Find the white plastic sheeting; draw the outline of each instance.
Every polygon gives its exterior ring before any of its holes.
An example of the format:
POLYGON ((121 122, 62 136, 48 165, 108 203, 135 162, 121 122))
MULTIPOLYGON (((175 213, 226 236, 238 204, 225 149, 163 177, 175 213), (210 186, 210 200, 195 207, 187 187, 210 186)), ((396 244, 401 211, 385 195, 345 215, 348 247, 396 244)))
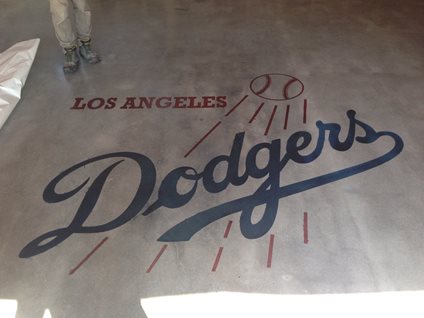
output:
POLYGON ((228 292, 207 293, 169 296, 141 299, 141 305, 148 318, 176 317, 195 318, 199 317, 206 318, 213 318, 217 317, 224 318, 240 317, 249 318, 263 317, 272 318, 288 317, 305 318, 316 317, 337 318, 342 316, 346 318, 367 317, 403 317, 414 318, 423 317, 424 310, 422 306, 424 291, 407 291, 403 292, 356 293, 348 294, 297 295, 282 295, 228 292))
POLYGON ((39 39, 26 40, 28 41, 19 42, 0 54, 0 128, 1 128, 21 98, 21 91, 25 83, 35 57, 40 41, 39 39))

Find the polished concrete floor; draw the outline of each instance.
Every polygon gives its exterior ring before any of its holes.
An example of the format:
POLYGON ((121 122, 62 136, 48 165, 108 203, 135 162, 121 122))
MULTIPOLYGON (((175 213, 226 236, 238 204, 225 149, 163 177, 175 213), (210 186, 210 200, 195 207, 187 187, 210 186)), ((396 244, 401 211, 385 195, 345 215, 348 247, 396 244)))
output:
MULTIPOLYGON (((48 1, 2 0, 0 52, 20 41, 40 37, 40 47, 18 105, 0 132, 0 300, 15 300, 17 318, 66 317, 157 317, 154 310, 142 306, 151 299, 164 299, 157 308, 170 306, 167 296, 195 296, 189 306, 196 304, 196 295, 218 292, 270 295, 304 295, 418 291, 424 290, 424 200, 423 195, 424 181, 424 3, 420 1, 310 0, 279 1, 129 0, 93 0, 93 43, 104 59, 99 65, 82 64, 78 73, 65 76, 62 71, 62 56, 51 25, 48 1)), ((199 312, 198 317, 222 305, 213 297, 199 312)), ((172 308, 168 317, 186 317, 172 308)), ((275 317, 286 315, 284 307, 275 317)))

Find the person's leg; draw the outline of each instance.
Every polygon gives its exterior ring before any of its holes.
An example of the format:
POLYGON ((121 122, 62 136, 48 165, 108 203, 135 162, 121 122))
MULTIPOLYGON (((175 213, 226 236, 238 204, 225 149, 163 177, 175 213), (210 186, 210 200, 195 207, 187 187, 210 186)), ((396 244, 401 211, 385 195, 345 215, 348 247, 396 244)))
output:
POLYGON ((50 0, 50 9, 52 17, 53 24, 56 36, 62 48, 70 48, 77 45, 76 36, 74 32, 71 19, 69 15, 70 11, 70 5, 69 0, 50 0))
POLYGON ((79 40, 87 41, 91 39, 91 12, 87 0, 71 0, 73 5, 73 11, 75 16, 76 28, 78 35, 79 40))
POLYGON ((90 63, 93 64, 100 62, 100 56, 96 52, 92 50, 91 45, 91 12, 87 0, 72 0, 75 15, 76 27, 78 34, 78 38, 81 44, 80 49, 80 53, 82 57, 90 63))
POLYGON ((50 9, 52 17, 52 20, 55 32, 60 45, 64 49, 65 57, 65 61, 63 67, 64 73, 73 73, 78 69, 79 65, 79 60, 76 49, 77 45, 77 41, 76 36, 74 32, 71 19, 69 15, 70 9, 68 0, 50 0, 50 9))

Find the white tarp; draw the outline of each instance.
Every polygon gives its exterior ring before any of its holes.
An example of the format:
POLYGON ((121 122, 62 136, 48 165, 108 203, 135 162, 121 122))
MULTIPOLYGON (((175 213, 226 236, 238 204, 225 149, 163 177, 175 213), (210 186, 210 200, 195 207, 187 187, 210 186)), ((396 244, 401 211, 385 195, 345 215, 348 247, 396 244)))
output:
POLYGON ((21 91, 25 83, 35 57, 40 41, 39 39, 26 40, 28 41, 19 42, 0 54, 0 128, 1 128, 19 101, 21 96, 21 91))

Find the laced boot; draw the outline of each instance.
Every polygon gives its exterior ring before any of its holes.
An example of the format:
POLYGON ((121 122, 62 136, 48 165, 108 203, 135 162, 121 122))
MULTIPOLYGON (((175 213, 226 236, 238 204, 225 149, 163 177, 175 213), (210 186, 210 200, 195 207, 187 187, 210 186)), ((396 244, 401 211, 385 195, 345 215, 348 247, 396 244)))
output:
POLYGON ((65 58, 63 69, 64 73, 69 74, 69 73, 73 73, 77 71, 79 67, 79 59, 75 45, 74 47, 64 49, 65 53, 64 52, 65 58))
POLYGON ((92 64, 100 63, 101 59, 98 53, 92 50, 91 45, 91 40, 87 40, 89 41, 81 41, 81 44, 79 48, 80 55, 89 63, 92 64))

